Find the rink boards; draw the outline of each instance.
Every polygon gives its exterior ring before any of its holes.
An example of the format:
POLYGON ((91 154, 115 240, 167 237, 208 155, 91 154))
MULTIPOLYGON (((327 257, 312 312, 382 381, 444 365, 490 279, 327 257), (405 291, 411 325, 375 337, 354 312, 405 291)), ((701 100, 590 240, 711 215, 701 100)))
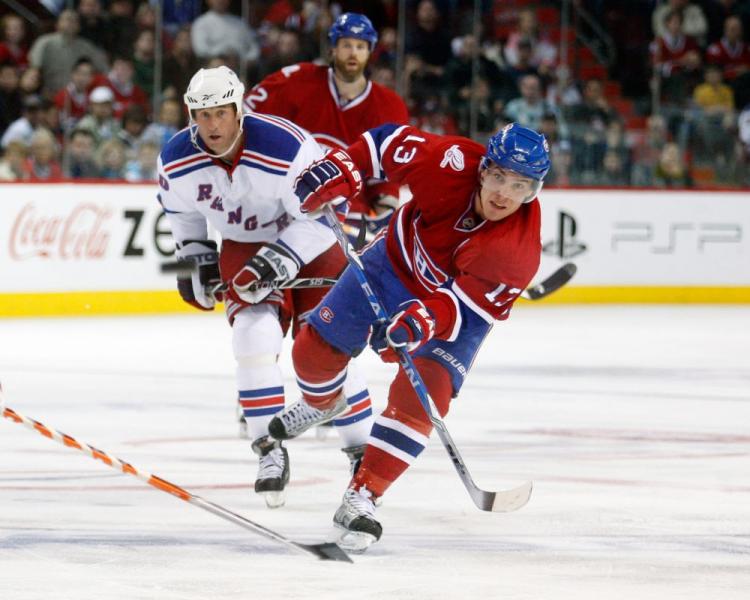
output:
MULTIPOLYGON (((537 278, 543 278, 565 262, 575 262, 579 272, 566 287, 543 301, 549 303, 750 303, 750 195, 746 192, 595 189, 591 190, 543 190, 543 259, 537 278)), ((159 273, 160 263, 173 260, 174 247, 165 218, 156 199, 156 185, 129 184, 60 184, 1 184, 0 221, 3 243, 0 250, 0 316, 155 313, 193 310, 182 303, 175 290, 174 276, 159 273)))

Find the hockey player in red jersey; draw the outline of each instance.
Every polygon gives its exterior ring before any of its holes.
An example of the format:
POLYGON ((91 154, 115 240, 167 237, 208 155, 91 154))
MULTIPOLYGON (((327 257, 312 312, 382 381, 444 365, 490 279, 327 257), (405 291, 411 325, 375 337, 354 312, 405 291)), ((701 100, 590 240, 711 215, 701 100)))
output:
MULTIPOLYGON (((550 166, 548 145, 544 135, 512 123, 490 139, 487 148, 465 138, 433 135, 408 126, 384 125, 365 133, 345 150, 332 151, 299 174, 295 191, 307 213, 357 193, 365 177, 386 177, 389 181, 408 185, 414 197, 397 211, 388 228, 363 250, 362 259, 368 280, 390 317, 387 327, 378 326, 368 301, 350 267, 313 311, 293 347, 294 367, 306 403, 323 411, 335 401, 350 360, 369 344, 386 361, 396 361, 395 347, 409 352, 442 416, 447 413, 451 399, 457 395, 482 342, 496 320, 507 320, 514 302, 537 271, 541 255, 539 190, 550 166)), ((425 448, 432 426, 402 368, 390 386, 387 409, 375 420, 361 465, 350 482, 333 522, 344 530, 339 543, 348 550, 360 551, 379 539, 383 529, 374 517, 375 502, 425 448)), ((268 430, 275 439, 287 439, 287 410, 272 419, 268 430)))
MULTIPOLYGON (((309 131, 317 142, 326 149, 342 149, 354 142, 361 133, 384 123, 407 124, 408 112, 402 99, 393 91, 368 79, 366 75, 367 63, 378 38, 377 33, 369 19, 364 14, 346 13, 338 17, 329 29, 328 37, 331 47, 331 66, 303 63, 290 65, 268 76, 254 87, 245 98, 245 108, 253 111, 280 116, 290 120, 309 131)), ((356 222, 361 215, 383 218, 381 212, 395 209, 398 204, 398 185, 380 180, 367 181, 362 192, 351 199, 349 219, 356 222)))

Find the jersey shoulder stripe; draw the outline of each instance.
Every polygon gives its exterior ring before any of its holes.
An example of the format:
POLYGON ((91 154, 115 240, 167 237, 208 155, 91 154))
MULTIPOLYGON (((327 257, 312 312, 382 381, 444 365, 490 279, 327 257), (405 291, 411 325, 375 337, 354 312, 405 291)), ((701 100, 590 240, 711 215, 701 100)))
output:
POLYGON ((301 145, 307 137, 305 133, 295 125, 284 119, 274 116, 257 113, 253 113, 244 117, 244 125, 246 133, 244 150, 266 156, 272 159, 281 160, 291 163, 295 158, 301 145))
POLYGON ((171 164, 202 153, 199 149, 194 146, 191 140, 189 128, 184 128, 173 136, 164 146, 161 151, 162 162, 166 169, 171 164))
POLYGON ((239 162, 243 165, 248 167, 257 169, 274 175, 285 176, 290 168, 291 163, 255 152, 244 150, 241 158, 239 162))
POLYGON ((175 170, 167 173, 170 180, 178 178, 201 169, 212 167, 214 164, 210 157, 204 156, 200 157, 200 159, 175 170))

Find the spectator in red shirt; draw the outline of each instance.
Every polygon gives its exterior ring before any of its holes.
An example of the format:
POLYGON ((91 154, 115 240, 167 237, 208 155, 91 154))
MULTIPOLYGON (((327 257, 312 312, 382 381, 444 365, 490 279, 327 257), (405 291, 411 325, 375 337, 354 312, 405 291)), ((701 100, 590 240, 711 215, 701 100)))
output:
POLYGON ((26 34, 25 22, 17 15, 11 13, 5 15, 0 22, 0 30, 2 33, 2 42, 0 42, 0 63, 11 63, 22 69, 28 68, 28 48, 24 41, 26 34))
POLYGON ((86 114, 88 106, 88 96, 94 75, 94 66, 88 58, 81 58, 75 64, 71 73, 70 80, 65 87, 57 91, 53 100, 60 112, 61 122, 65 130, 71 130, 80 119, 86 114))
POLYGON ((750 102, 750 44, 744 41, 742 20, 736 16, 729 16, 724 23, 724 36, 717 42, 709 46, 706 53, 706 59, 709 63, 719 65, 723 70, 724 80, 733 88, 736 104, 739 108, 750 102))
POLYGON ((706 52, 707 63, 719 65, 723 70, 724 80, 732 81, 744 73, 750 71, 750 45, 743 40, 743 27, 740 18, 736 16, 729 16, 724 23, 724 35, 720 40, 710 45, 706 52))
POLYGON ((677 11, 670 11, 666 16, 664 21, 666 32, 651 43, 650 48, 654 73, 661 78, 662 99, 667 103, 678 105, 684 104, 689 97, 693 87, 699 81, 701 62, 701 52, 696 40, 682 33, 682 14, 677 11))
POLYGON ((119 119, 130 105, 135 104, 141 105, 148 113, 149 107, 148 98, 144 90, 134 83, 135 71, 133 61, 129 56, 115 56, 112 61, 111 69, 107 75, 102 74, 95 76, 92 87, 106 86, 112 90, 114 97, 114 116, 119 119))

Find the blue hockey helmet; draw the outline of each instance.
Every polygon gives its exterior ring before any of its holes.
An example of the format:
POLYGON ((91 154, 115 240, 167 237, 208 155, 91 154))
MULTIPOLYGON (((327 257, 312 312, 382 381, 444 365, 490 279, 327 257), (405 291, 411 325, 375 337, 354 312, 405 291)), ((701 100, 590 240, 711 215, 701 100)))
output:
POLYGON ((488 167, 491 161, 502 168, 508 169, 541 183, 551 167, 549 152, 549 145, 544 135, 515 123, 511 123, 503 128, 500 132, 490 138, 487 147, 487 152, 483 166, 488 167))
POLYGON ((328 38, 331 46, 335 46, 340 38, 354 38, 368 41, 371 52, 378 40, 378 34, 368 17, 362 14, 356 13, 343 13, 337 18, 328 31, 328 38))

